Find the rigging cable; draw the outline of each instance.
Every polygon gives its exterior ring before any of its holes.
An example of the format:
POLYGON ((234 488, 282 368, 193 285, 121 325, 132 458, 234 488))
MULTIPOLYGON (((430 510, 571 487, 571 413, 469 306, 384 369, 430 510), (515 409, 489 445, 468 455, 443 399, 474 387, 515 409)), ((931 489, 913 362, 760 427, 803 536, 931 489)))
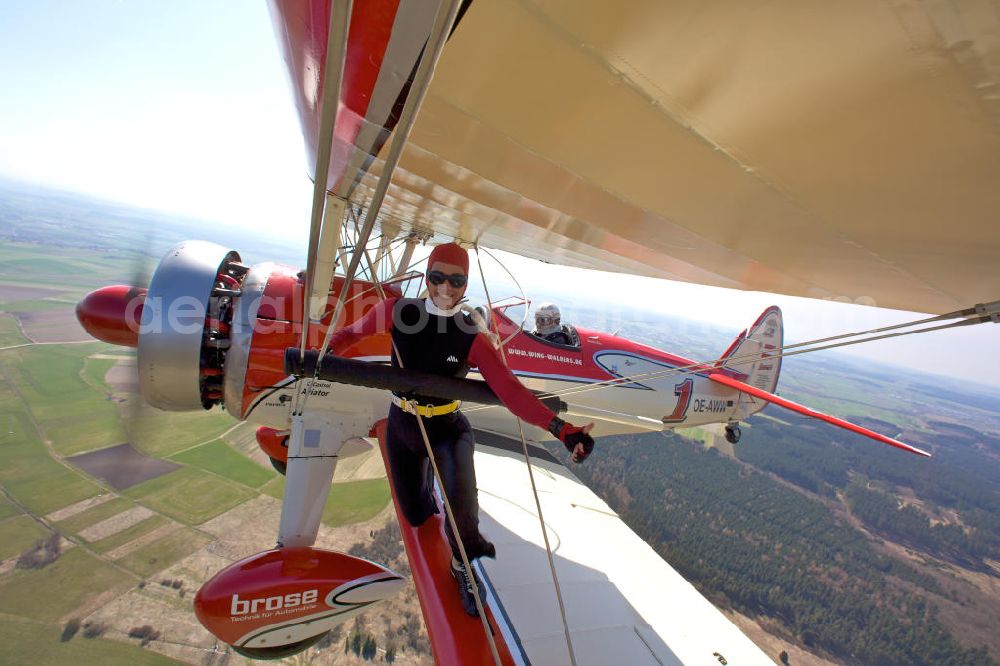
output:
MULTIPOLYGON (((528 310, 527 305, 529 301, 523 288, 518 280, 507 266, 486 249, 482 247, 482 251, 486 254, 505 270, 517 288, 525 305, 525 311, 519 328, 523 330, 528 317, 528 310)), ((475 247, 477 254, 477 261, 484 286, 484 291, 486 291, 485 275, 482 272, 482 267, 478 257, 480 249, 477 243, 475 247)), ((505 345, 513 339, 519 331, 515 330, 510 333, 512 334, 502 341, 501 345, 505 345)), ((490 311, 490 321, 493 322, 492 307, 492 303, 487 292, 487 298, 490 311)))
MULTIPOLYGON (((479 587, 476 583, 475 576, 462 539, 448 498, 448 494, 442 481, 435 457, 423 421, 423 416, 416 412, 417 422, 440 492, 443 501, 446 514, 460 552, 461 559, 466 571, 472 580, 472 591, 477 610, 479 614, 495 665, 501 666, 501 662, 492 631, 479 592, 479 587)), ((402 367, 402 362, 400 358, 400 367, 402 367)), ((398 349, 396 358, 399 358, 398 349)))
MULTIPOLYGON (((525 439, 521 417, 514 416, 518 426, 522 450, 528 472, 532 493, 535 502, 549 566, 560 613, 571 664, 577 666, 563 598, 555 566, 554 559, 535 481, 530 457, 525 439)), ((481 262, 478 245, 476 247, 476 258, 487 301, 490 323, 494 329, 493 333, 499 338, 499 330, 496 325, 492 305, 481 262)), ((509 367, 502 343, 496 348, 505 366, 509 367)))
MULTIPOLYGON (((717 359, 713 362, 703 363, 698 362, 674 368, 628 376, 618 377, 582 387, 575 387, 543 395, 543 397, 561 397, 590 391, 626 383, 630 383, 638 379, 654 379, 679 374, 698 374, 706 371, 724 368, 735 363, 766 359, 770 360, 879 340, 913 334, 923 333, 977 324, 989 321, 988 317, 959 321, 948 324, 911 331, 887 334, 856 340, 785 352, 786 346, 774 351, 768 351, 766 356, 762 356, 760 352, 752 352, 723 359, 717 359)), ((813 343, 797 343, 794 347, 813 343)), ((851 337, 846 333, 844 337, 851 337)))
MULTIPOLYGON (((463 565, 470 576, 475 576, 454 516, 445 486, 441 477, 437 462, 423 422, 423 417, 417 408, 414 414, 420 431, 445 510, 446 516, 458 546, 463 565)), ((479 614, 495 665, 500 666, 501 662, 487 615, 474 578, 473 579, 472 591, 477 610, 479 614)), ((373 286, 382 302, 387 298, 381 283, 377 276, 377 272, 366 247, 355 247, 355 252, 361 252, 373 281, 373 286)), ((404 368, 404 363, 401 355, 393 342, 392 344, 400 367, 404 368)), ((357 215, 352 215, 354 222, 357 229, 357 215)))
MULTIPOLYGON (((765 358, 770 360, 879 340, 995 321, 995 317, 990 314, 990 309, 998 304, 991 303, 905 323, 850 333, 845 333, 809 341, 786 345, 776 350, 769 350, 765 358), (962 321, 914 330, 891 333, 885 332, 962 317, 962 321), (863 339, 832 342, 860 336, 871 336, 863 339), (826 342, 833 344, 814 346, 826 342)), ((538 397, 564 397, 643 380, 656 379, 679 374, 699 374, 708 371, 721 369, 734 364, 759 360, 763 359, 760 350, 705 362, 694 362, 686 365, 631 375, 614 377, 610 379, 542 394, 538 397)), ((471 412, 493 408, 497 405, 476 405, 465 410, 471 412)))
MULTIPOLYGON (((462 563, 472 582, 472 592, 474 599, 495 666, 501 666, 501 662, 494 638, 479 591, 473 570, 452 510, 445 484, 443 482, 432 447, 423 422, 423 417, 419 412, 419 403, 414 412, 418 426, 444 506, 446 516, 458 547, 462 563)), ((393 340, 392 345, 400 368, 404 368, 404 363, 401 355, 393 340)))

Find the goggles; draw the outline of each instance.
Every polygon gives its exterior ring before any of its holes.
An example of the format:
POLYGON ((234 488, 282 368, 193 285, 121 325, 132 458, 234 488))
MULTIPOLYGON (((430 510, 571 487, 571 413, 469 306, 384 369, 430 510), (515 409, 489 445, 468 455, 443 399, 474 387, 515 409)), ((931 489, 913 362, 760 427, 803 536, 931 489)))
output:
POLYGON ((431 271, 427 273, 427 281, 432 285, 437 286, 443 284, 446 280, 450 286, 457 289, 467 285, 468 276, 463 274, 453 274, 447 275, 439 271, 431 271))

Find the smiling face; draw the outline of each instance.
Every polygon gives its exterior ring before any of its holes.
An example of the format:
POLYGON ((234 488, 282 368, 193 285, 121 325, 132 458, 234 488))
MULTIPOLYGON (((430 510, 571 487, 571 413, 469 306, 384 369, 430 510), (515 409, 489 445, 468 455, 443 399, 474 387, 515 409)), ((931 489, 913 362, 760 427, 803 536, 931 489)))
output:
MULTIPOLYGON (((443 310, 451 309, 462 299, 468 284, 456 288, 446 279, 439 285, 433 285, 428 279, 426 282, 429 293, 434 305, 443 310)), ((457 265, 436 260, 428 269, 428 273, 436 271, 448 276, 457 274, 466 275, 464 268, 457 265)))

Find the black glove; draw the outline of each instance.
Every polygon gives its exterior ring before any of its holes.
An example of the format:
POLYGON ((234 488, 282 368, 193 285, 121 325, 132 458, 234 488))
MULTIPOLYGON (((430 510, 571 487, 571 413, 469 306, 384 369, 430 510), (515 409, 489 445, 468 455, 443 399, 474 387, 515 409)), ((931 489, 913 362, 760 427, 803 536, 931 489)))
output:
POLYGON ((563 442, 565 447, 572 455, 572 460, 576 463, 582 463, 592 452, 595 444, 593 438, 587 433, 583 432, 582 428, 576 427, 564 421, 557 416, 554 416, 548 427, 549 432, 563 442), (578 454, 574 453, 577 444, 583 444, 583 454, 578 454))

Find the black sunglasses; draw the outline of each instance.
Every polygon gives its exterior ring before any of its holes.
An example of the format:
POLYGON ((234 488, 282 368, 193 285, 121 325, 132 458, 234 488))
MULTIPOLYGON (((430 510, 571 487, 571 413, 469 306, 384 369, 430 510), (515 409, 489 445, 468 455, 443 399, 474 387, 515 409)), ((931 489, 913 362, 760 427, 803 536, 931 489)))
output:
POLYGON ((466 286, 468 278, 465 274, 455 274, 447 275, 439 271, 431 271, 427 273, 427 280, 430 284, 435 286, 443 284, 447 280, 452 287, 457 289, 466 286))

